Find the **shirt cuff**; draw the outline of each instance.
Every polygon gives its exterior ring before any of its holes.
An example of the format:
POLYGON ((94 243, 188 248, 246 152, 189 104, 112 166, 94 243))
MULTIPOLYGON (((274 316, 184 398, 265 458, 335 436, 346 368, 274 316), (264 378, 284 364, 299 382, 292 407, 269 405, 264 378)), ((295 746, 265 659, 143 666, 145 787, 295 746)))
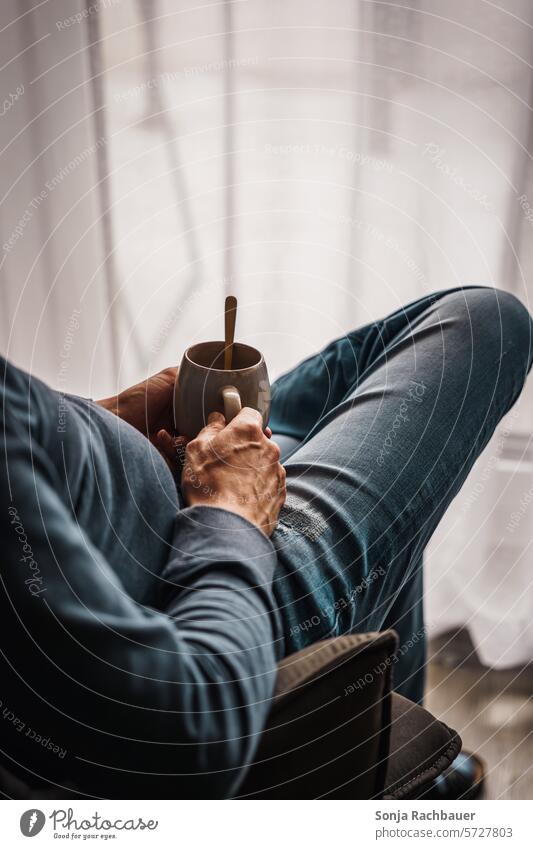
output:
POLYGON ((239 514, 222 508, 209 506, 195 506, 182 509, 177 514, 175 527, 174 546, 185 554, 207 556, 212 560, 222 561, 251 560, 254 566, 263 571, 267 570, 273 574, 277 561, 276 551, 271 541, 262 530, 239 514))

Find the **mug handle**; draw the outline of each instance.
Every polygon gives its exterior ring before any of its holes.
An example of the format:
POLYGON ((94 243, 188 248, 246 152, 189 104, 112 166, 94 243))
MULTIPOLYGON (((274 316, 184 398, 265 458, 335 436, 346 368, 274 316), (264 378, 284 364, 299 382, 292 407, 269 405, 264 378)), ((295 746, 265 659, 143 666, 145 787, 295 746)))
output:
POLYGON ((234 386, 229 385, 222 388, 221 392, 224 406, 224 413, 227 424, 239 413, 242 407, 240 395, 238 389, 234 386))

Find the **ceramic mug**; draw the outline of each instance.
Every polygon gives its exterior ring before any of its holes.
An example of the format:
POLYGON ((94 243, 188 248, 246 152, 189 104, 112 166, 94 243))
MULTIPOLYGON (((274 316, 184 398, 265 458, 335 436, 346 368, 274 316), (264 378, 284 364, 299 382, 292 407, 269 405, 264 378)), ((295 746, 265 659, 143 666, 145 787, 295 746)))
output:
POLYGON ((215 411, 223 413, 228 424, 244 406, 259 410, 263 419, 263 429, 267 426, 270 410, 270 386, 266 364, 260 351, 242 343, 233 343, 232 369, 224 370, 224 340, 195 344, 185 352, 179 370, 174 391, 174 419, 177 433, 193 439, 207 423, 209 414, 215 411))

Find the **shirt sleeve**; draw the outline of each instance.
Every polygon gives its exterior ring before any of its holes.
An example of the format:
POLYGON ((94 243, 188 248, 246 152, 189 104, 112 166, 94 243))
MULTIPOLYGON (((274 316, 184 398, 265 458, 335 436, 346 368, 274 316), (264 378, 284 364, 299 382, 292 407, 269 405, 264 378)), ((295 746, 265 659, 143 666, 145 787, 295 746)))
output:
POLYGON ((268 712, 280 650, 280 628, 271 588, 276 559, 272 543, 260 530, 234 513, 207 507, 185 508, 176 518, 173 552, 164 571, 158 610, 138 605, 127 595, 108 562, 81 529, 61 493, 61 483, 47 453, 5 415, 1 464, 2 506, 0 516, 2 548, 0 611, 2 635, 0 708, 8 712, 2 727, 5 765, 33 784, 45 779, 62 788, 72 781, 81 793, 106 797, 203 798, 231 796, 253 755, 268 712))

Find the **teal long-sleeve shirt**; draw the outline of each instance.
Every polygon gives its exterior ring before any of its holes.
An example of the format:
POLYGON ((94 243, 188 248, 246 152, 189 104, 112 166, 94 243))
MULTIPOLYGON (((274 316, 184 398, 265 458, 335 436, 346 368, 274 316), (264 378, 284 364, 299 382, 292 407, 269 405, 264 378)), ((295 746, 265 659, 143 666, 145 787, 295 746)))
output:
POLYGON ((107 797, 197 798, 231 796, 253 755, 268 712, 282 641, 271 585, 277 558, 271 542, 262 532, 234 513, 210 507, 185 508, 169 469, 149 441, 129 425, 89 400, 58 393, 1 358, 2 430, 0 536, 2 551, 0 574, 0 764, 32 786, 51 781, 59 799, 62 787, 75 786, 82 794, 107 797))

